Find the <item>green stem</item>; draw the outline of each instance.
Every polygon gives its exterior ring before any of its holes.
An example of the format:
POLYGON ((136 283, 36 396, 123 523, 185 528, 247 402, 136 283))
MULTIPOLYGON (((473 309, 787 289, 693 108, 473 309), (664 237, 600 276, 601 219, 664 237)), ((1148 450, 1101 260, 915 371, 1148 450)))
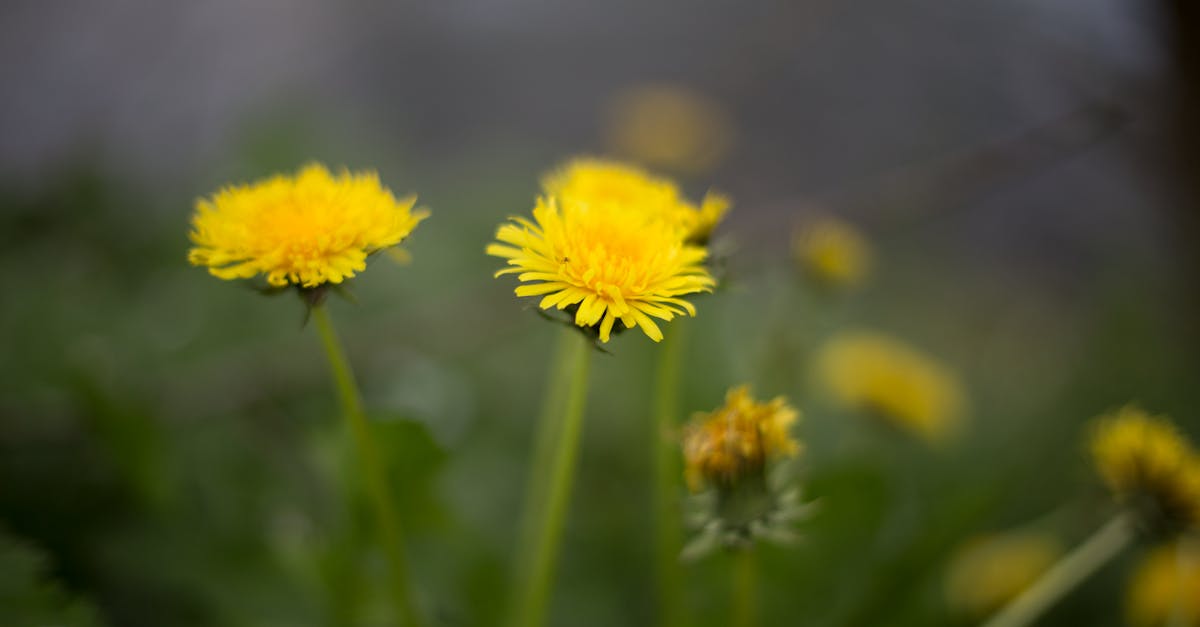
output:
POLYGON ((370 433, 370 428, 362 406, 361 397, 342 347, 324 305, 312 306, 311 315, 325 349, 344 414, 356 443, 362 464, 365 484, 377 518, 378 529, 391 573, 393 601, 402 624, 412 627, 419 627, 422 623, 416 611, 410 590, 399 520, 387 483, 381 456, 370 433))
MULTIPOLYGON (((564 407, 571 374, 569 366, 576 351, 577 331, 564 326, 557 337, 553 357, 548 369, 541 407, 535 427, 535 439, 533 457, 528 467, 523 504, 523 510, 514 560, 514 581, 525 581, 531 572, 533 555, 545 510, 549 477, 547 471, 551 463, 561 431, 561 414, 564 407)), ((513 607, 518 606, 515 596, 511 601, 513 607)), ((518 589, 515 585, 512 591, 515 595, 518 589)))
POLYGON ((1098 569, 1128 546, 1134 537, 1134 528, 1129 514, 1122 513, 1096 532, 1081 545, 1062 559, 1029 588, 985 623, 982 627, 1024 627, 1031 624, 1050 607, 1098 569))
POLYGON ((512 627, 539 627, 544 624, 560 543, 562 538, 580 444, 584 411, 586 403, 589 365, 593 342, 585 336, 578 333, 570 365, 571 377, 567 387, 566 402, 561 424, 557 427, 558 437, 552 456, 540 461, 549 465, 542 474, 550 479, 543 486, 545 495, 531 503, 543 503, 544 507, 532 538, 537 539, 529 563, 529 571, 521 577, 511 622, 512 627))
POLYGON ((655 569, 659 607, 659 627, 679 627, 685 623, 682 601, 682 573, 678 558, 682 549, 681 516, 679 504, 679 480, 681 470, 678 458, 679 448, 675 435, 679 413, 680 364, 685 340, 686 325, 679 321, 665 334, 660 351, 655 392, 651 438, 653 474, 653 511, 655 534, 655 569))
POLYGON ((752 547, 737 550, 734 557, 733 574, 733 589, 731 619, 730 623, 731 627, 752 627, 757 623, 756 574, 756 567, 752 547))

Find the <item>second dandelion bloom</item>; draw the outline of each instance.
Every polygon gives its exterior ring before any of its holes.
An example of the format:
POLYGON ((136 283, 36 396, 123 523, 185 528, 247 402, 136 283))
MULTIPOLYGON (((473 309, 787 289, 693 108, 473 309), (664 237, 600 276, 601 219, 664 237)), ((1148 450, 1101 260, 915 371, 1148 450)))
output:
POLYGON ((892 426, 930 442, 942 442, 953 436, 960 426, 965 412, 965 396, 960 381, 953 372, 922 352, 897 339, 873 332, 852 332, 835 336, 824 345, 817 356, 817 370, 822 383, 834 400, 845 408, 868 413, 892 426))
POLYGON ((547 194, 538 199, 531 219, 516 216, 497 230, 496 241, 485 249, 488 254, 506 259, 508 266, 495 275, 516 274, 521 284, 515 290, 517 297, 540 296, 539 308, 571 312, 574 324, 595 333, 600 342, 608 342, 618 322, 624 328, 640 328, 651 340, 660 341, 663 335, 657 321, 669 321, 680 315, 695 315, 696 309, 684 296, 712 290, 716 282, 704 265, 708 250, 690 240, 697 223, 673 218, 680 211, 678 195, 669 184, 645 179, 639 173, 616 166, 588 163, 576 164, 547 178, 547 194))

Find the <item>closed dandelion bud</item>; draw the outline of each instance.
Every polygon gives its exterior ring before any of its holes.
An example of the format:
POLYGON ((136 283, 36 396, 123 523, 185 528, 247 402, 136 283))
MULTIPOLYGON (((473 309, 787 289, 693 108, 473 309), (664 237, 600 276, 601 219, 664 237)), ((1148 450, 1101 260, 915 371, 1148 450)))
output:
POLYGON ((835 336, 822 347, 817 356, 817 372, 823 386, 836 403, 846 409, 865 413, 898 430, 930 443, 941 443, 953 437, 962 420, 964 412, 964 394, 956 376, 931 358, 898 340, 873 332, 851 332, 835 336))
POLYGON ((1200 457, 1190 444, 1165 417, 1151 415, 1136 406, 1127 406, 1097 419, 1089 441, 1089 446, 1096 470, 1119 504, 1132 510, 1144 528, 1151 533, 1171 534, 1200 528, 1200 457))
POLYGON ((759 403, 750 397, 748 386, 741 386, 728 391, 724 405, 711 413, 699 416, 684 430, 683 447, 686 464, 686 477, 690 488, 697 492, 706 484, 720 488, 728 488, 741 482, 763 476, 768 458, 797 455, 801 445, 790 436, 790 427, 798 418, 798 412, 787 404, 782 396, 765 403, 759 403))
POLYGON ((945 590, 948 605, 957 613, 973 618, 985 616, 1009 603, 1030 586, 1062 556, 1063 548, 1057 539, 1047 534, 1031 532, 1011 532, 986 535, 972 539, 959 548, 951 559, 946 573, 945 590))
POLYGON ((834 288, 854 288, 865 280, 870 268, 871 254, 867 241, 852 225, 834 218, 824 217, 805 225, 793 236, 792 251, 796 261, 803 273, 819 285, 834 288))
POLYGON ((1176 543, 1157 548, 1148 554, 1134 572, 1128 588, 1127 603, 1129 622, 1136 627, 1169 627, 1173 625, 1200 625, 1200 547, 1193 543, 1176 543))
POLYGON ((684 551, 684 558, 698 557, 719 546, 743 546, 757 539, 787 541, 794 538, 790 525, 805 516, 806 510, 785 472, 772 473, 771 463, 798 455, 802 446, 790 435, 790 428, 800 415, 782 396, 764 403, 754 401, 745 385, 728 391, 724 405, 710 413, 697 415, 685 428, 682 443, 685 465, 685 476, 690 489, 700 495, 695 502, 697 513, 693 522, 702 532, 684 551))

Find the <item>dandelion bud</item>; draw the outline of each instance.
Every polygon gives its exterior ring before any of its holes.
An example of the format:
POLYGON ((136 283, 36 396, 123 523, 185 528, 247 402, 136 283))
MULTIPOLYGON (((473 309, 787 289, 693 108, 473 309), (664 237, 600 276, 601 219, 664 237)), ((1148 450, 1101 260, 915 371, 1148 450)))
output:
POLYGON ((796 455, 801 446, 789 433, 790 426, 797 420, 799 413, 787 404, 786 399, 778 397, 766 403, 759 403, 750 397, 747 385, 729 390, 724 405, 710 413, 699 417, 686 427, 683 442, 687 481, 693 491, 699 491, 705 484, 720 488, 730 488, 741 482, 763 476, 767 459, 796 455))
POLYGON ((770 473, 772 461, 797 456, 802 447, 788 431, 800 414, 781 396, 763 404, 754 400, 745 385, 728 391, 724 405, 710 413, 698 415, 685 429, 682 442, 687 483, 694 493, 704 491, 695 502, 700 510, 695 521, 701 532, 684 551, 684 558, 696 558, 720 546, 743 546, 759 538, 785 542, 794 538, 790 525, 805 516, 808 508, 800 502, 800 492, 791 485, 786 473, 770 473))

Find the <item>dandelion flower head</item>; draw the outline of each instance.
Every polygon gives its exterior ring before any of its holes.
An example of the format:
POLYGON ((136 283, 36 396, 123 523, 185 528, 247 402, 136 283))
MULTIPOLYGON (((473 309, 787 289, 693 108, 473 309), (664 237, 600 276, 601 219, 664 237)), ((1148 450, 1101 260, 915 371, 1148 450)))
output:
POLYGON ((292 176, 277 175, 251 184, 228 186, 210 197, 197 200, 190 237, 195 245, 188 254, 191 264, 207 267, 210 273, 222 279, 246 279, 262 274, 271 286, 295 285, 306 288, 337 284, 365 269, 368 255, 399 245, 429 212, 413 209, 415 198, 396 199, 373 172, 341 172, 334 174, 320 164, 309 164, 292 176))
POLYGON ((847 409, 868 412, 893 426, 931 442, 940 442, 952 435, 961 421, 965 404, 960 383, 953 373, 929 357, 901 341, 874 332, 850 332, 835 336, 824 345, 817 355, 817 371, 822 382, 836 402, 847 409))
POLYGON ((632 87, 621 91, 612 99, 609 143, 617 153, 628 156, 646 164, 684 173, 698 173, 706 171, 717 165, 727 152, 733 136, 733 123, 720 105, 703 94, 681 86, 668 84, 646 84, 632 87))
POLYGON ((1033 532, 1011 532, 984 535, 970 540, 957 551, 951 559, 946 573, 945 590, 947 601, 950 606, 966 615, 981 616, 989 614, 1010 602, 1031 585, 1063 555, 1061 543, 1051 535, 1033 532))
POLYGON ((1184 528, 1200 527, 1200 458, 1190 444, 1165 417, 1151 415, 1132 404, 1101 417, 1096 422, 1089 443, 1091 453, 1097 472, 1118 501, 1139 509, 1157 521, 1184 528))
POLYGON ((793 253, 804 272, 821 284, 837 287, 852 287, 862 283, 869 269, 871 253, 866 241, 856 228, 845 222, 832 218, 823 218, 806 225, 797 232, 793 240, 793 253))
POLYGON ((575 195, 553 196, 538 198, 531 220, 516 216, 497 230, 497 241, 486 248, 487 254, 507 259, 508 266, 495 275, 516 274, 521 284, 515 290, 517 297, 542 296, 539 306, 544 309, 574 310, 574 324, 586 328, 594 328, 601 342, 608 342, 618 319, 625 328, 638 328, 655 342, 662 340, 662 332, 654 319, 669 321, 678 315, 695 315, 695 306, 680 296, 711 290, 715 282, 703 265, 707 254, 704 248, 683 242, 677 227, 645 212, 631 211, 626 205, 604 202, 586 203, 575 195))
POLYGON ((698 206, 689 202, 675 183, 667 179, 655 176, 639 168, 614 161, 585 157, 573 160, 544 178, 543 187, 546 193, 567 201, 590 205, 602 204, 622 207, 629 211, 645 213, 680 229, 683 238, 692 243, 705 243, 730 206, 729 200, 721 195, 709 192, 698 206))
POLYGON ((1127 592, 1127 604, 1130 623, 1139 627, 1167 627, 1171 625, 1200 625, 1200 549, 1194 545, 1173 543, 1155 549, 1148 554, 1134 572, 1127 592))
POLYGON ((787 403, 785 397, 777 397, 767 402, 757 402, 751 397, 747 385, 728 390, 724 405, 710 413, 698 416, 685 428, 682 446, 685 459, 685 474, 690 488, 697 492, 706 484, 720 487, 733 485, 740 479, 752 475, 761 475, 767 461, 774 458, 799 454, 800 444, 790 435, 790 427, 799 418, 799 412, 787 403))

